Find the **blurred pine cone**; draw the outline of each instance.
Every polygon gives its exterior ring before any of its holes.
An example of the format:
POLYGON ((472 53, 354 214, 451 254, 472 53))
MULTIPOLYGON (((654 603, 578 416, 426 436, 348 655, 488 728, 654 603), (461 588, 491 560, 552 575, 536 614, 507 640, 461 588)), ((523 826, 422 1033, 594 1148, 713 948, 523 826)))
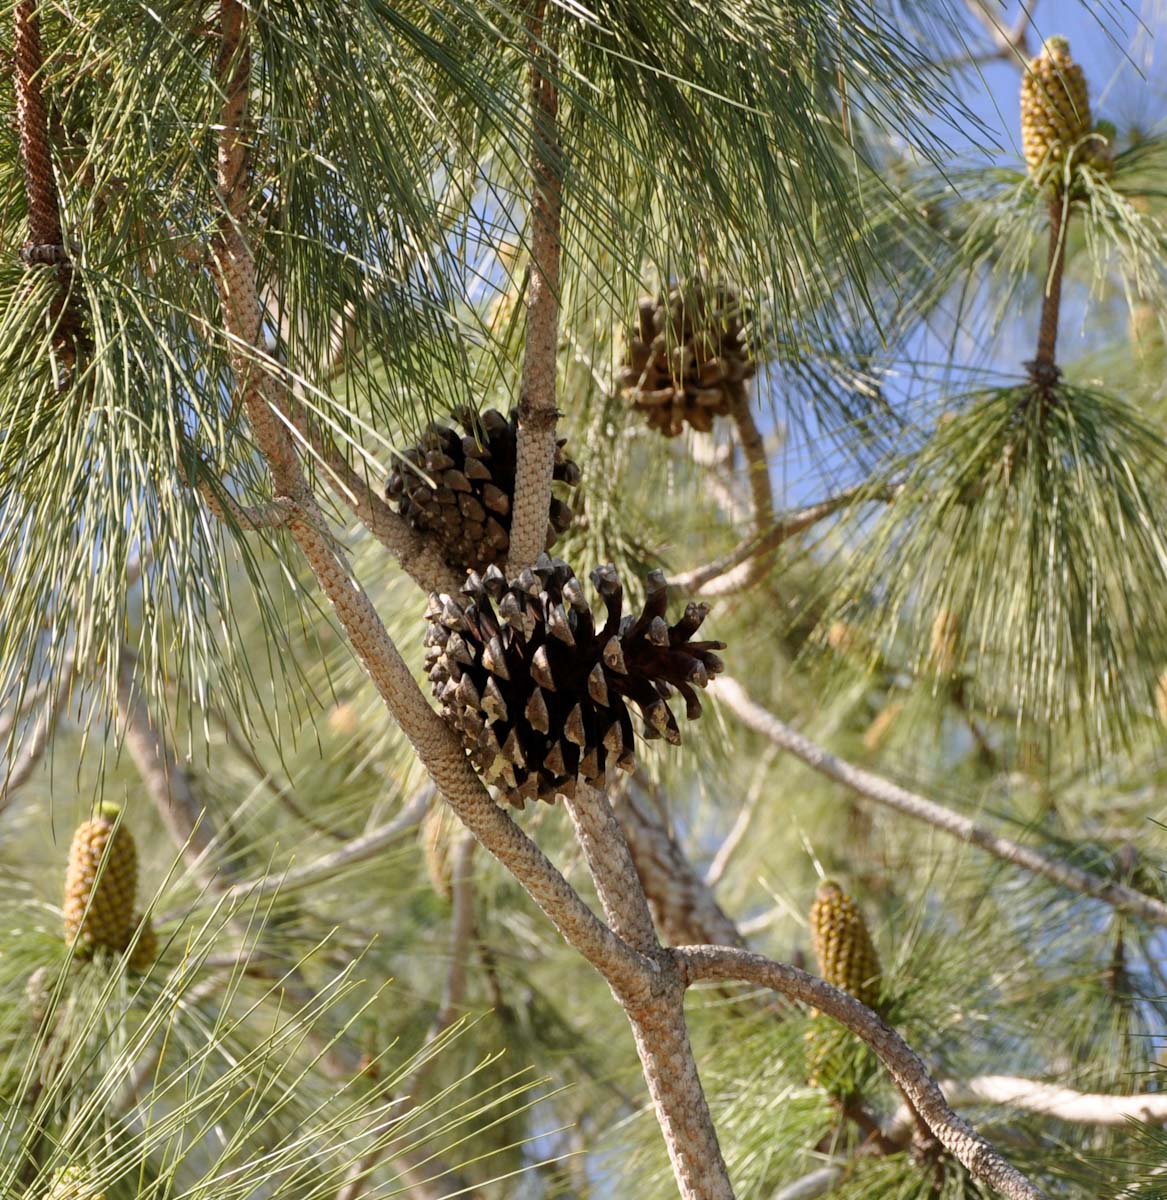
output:
POLYGON ((120 810, 117 805, 104 803, 96 817, 81 824, 75 831, 70 848, 65 887, 64 924, 67 944, 77 945, 78 953, 87 956, 100 948, 119 953, 124 950, 134 926, 133 910, 137 883, 137 852, 133 836, 125 826, 115 827, 120 810))
MULTIPOLYGON (((466 434, 435 422, 428 427, 418 445, 405 449, 389 475, 385 495, 411 527, 436 539, 446 562, 454 568, 480 570, 507 557, 516 468, 518 410, 509 419, 494 409, 478 415, 466 408, 455 414, 466 434)), ((550 548, 572 521, 572 509, 561 500, 552 497, 546 548, 550 548)), ((552 479, 570 488, 580 481, 579 467, 563 453, 565 438, 558 442, 552 479)))
POLYGON ((734 293, 726 287, 673 287, 666 296, 641 298, 637 329, 629 338, 621 381, 631 406, 644 414, 649 426, 672 438, 680 433, 686 422, 699 432, 710 432, 715 417, 729 415, 734 401, 746 397, 746 382, 757 370, 746 343, 745 324, 749 319, 734 293))
POLYGON ((1085 155, 1092 153, 1081 142, 1093 128, 1089 105, 1087 83, 1082 69, 1070 56, 1068 40, 1053 36, 1045 42, 1042 53, 1030 60, 1021 85, 1021 117, 1022 147, 1031 176, 1037 178, 1047 172, 1051 164, 1064 161, 1070 151, 1085 155))
POLYGON ((674 625, 666 624, 666 583, 660 571, 649 574, 647 602, 639 618, 622 614, 623 588, 611 564, 593 570, 591 578, 606 607, 606 620, 598 629, 582 588, 569 566, 544 554, 509 584, 497 566, 468 577, 461 599, 432 594, 427 612, 426 667, 444 716, 460 732, 474 762, 488 782, 506 790, 508 801, 517 807, 536 797, 552 802, 557 792, 572 795, 577 777, 599 782, 613 766, 630 772, 635 767, 634 734, 627 703, 636 703, 644 719, 643 737, 680 743, 680 732, 668 702, 675 690, 682 694, 690 720, 702 712, 696 691, 723 667, 714 651, 725 647, 722 642, 690 640, 705 619, 707 606, 691 602, 674 625))
POLYGON ((810 925, 813 945, 821 978, 851 995, 872 1009, 878 1006, 881 983, 881 970, 878 955, 861 911, 855 901, 844 893, 837 883, 827 880, 820 885, 810 912, 810 925))

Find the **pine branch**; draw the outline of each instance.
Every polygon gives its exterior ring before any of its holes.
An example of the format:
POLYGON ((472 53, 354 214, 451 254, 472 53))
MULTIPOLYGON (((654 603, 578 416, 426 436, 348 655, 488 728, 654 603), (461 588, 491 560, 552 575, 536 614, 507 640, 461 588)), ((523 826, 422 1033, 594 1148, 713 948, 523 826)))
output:
POLYGON ((1029 57, 1028 36, 1037 6, 1037 0, 1027 0, 1022 5, 1017 20, 1011 28, 1006 28, 988 10, 982 0, 965 0, 965 6, 992 38, 995 49, 991 57, 1021 64, 1029 57))
POLYGON ((660 931, 669 944, 706 943, 745 947, 744 938, 731 918, 721 909, 708 885, 694 868, 684 850, 671 833, 649 786, 622 789, 615 799, 614 808, 660 931))
POLYGON ((794 730, 751 699, 736 680, 723 675, 715 682, 716 693, 744 723, 818 772, 866 798, 940 830, 953 837, 1071 891, 1102 901, 1118 910, 1161 925, 1167 924, 1167 903, 1120 883, 1112 882, 995 833, 936 802, 902 788, 891 781, 844 761, 794 730))
MULTIPOLYGON (((714 889, 721 881, 731 861, 747 837, 759 802, 765 789, 768 773, 779 750, 771 745, 761 757, 755 768, 753 780, 731 828, 715 853, 705 874, 703 882, 707 888, 714 889)), ((699 940, 716 942, 720 944, 738 944, 717 939, 704 938, 699 940)))
POLYGON ((545 545, 556 444, 556 390, 561 242, 561 151, 558 132, 558 90, 549 73, 555 65, 555 35, 546 25, 546 0, 530 0, 532 6, 527 28, 529 47, 529 100, 531 112, 531 250, 527 302, 527 321, 519 412, 516 471, 507 573, 510 578, 532 564, 545 545))
MULTIPOLYGON (((341 623, 356 654, 443 796, 474 835, 516 878, 565 938, 612 983, 628 985, 643 978, 646 963, 595 916, 541 851, 493 801, 467 759, 461 741, 428 704, 367 595, 353 575, 339 546, 328 532, 322 513, 301 469, 287 425, 281 420, 277 384, 269 375, 251 373, 252 356, 239 348, 257 346, 261 325, 254 261, 233 201, 241 187, 244 144, 238 133, 246 112, 247 78, 223 79, 225 99, 220 119, 219 182, 229 210, 217 233, 214 278, 219 291, 224 325, 232 344, 236 383, 259 452, 269 468, 276 494, 298 507, 288 527, 341 623)), ((234 62, 246 15, 242 0, 220 0, 221 62, 234 62)))
POLYGON ((393 819, 347 842, 337 849, 297 868, 267 875, 253 881, 236 883, 224 893, 228 901, 256 898, 273 892, 284 896, 334 877, 353 865, 369 861, 413 831, 420 823, 432 801, 432 788, 428 785, 418 789, 393 819))
POLYGON ((330 438, 311 421, 302 402, 298 400, 294 405, 296 425, 322 467, 328 484, 336 495, 375 538, 396 558, 404 571, 425 591, 455 594, 462 581, 457 572, 444 561, 432 540, 414 530, 370 486, 367 479, 349 463, 330 438))
POLYGON ((213 891, 223 886, 222 873, 231 878, 236 869, 230 862, 213 862, 216 843, 215 831, 206 809, 193 793, 188 776, 178 763, 163 736, 162 729, 153 722, 134 677, 137 658, 128 646, 122 645, 117 694, 119 721, 126 745, 148 795, 175 842, 193 869, 213 891))
POLYGON ((1031 375, 1035 383, 1042 387, 1053 387, 1060 375, 1056 360, 1056 348, 1060 317, 1061 296, 1065 265, 1070 209, 1060 182, 1049 204, 1049 262, 1046 284, 1044 288, 1035 358, 1029 366, 1031 375))
POLYGON ((897 485, 881 489, 873 489, 865 483, 849 489, 825 500, 783 514, 768 528, 745 539, 732 551, 708 563, 671 577, 668 585, 689 593, 709 596, 724 595, 744 590, 756 577, 764 560, 784 542, 853 504, 868 501, 893 501, 899 489, 897 485))
POLYGON ((52 160, 47 110, 42 90, 44 59, 37 0, 21 0, 12 8, 15 22, 13 48, 16 119, 28 210, 28 234, 20 253, 24 263, 53 267, 57 278, 56 294, 50 314, 55 326, 54 345, 68 370, 75 366, 83 328, 72 293, 73 269, 68 249, 64 244, 57 187, 52 160))
POLYGON ((790 965, 778 963, 756 954, 727 947, 691 946, 671 951, 687 986, 699 981, 740 982, 766 987, 813 1007, 840 1022, 873 1049, 944 1148, 962 1163, 973 1175, 1011 1200, 1047 1200, 1047 1195, 1010 1164, 989 1143, 951 1109, 918 1055, 880 1017, 848 994, 790 965))
MULTIPOLYGON (((0 785, 0 814, 6 809, 19 790, 34 772, 51 743, 56 724, 68 701, 77 674, 72 654, 66 655, 55 683, 32 726, 26 733, 15 756, 8 761, 0 785)), ((7 727, 0 736, 0 740, 7 736, 13 724, 46 694, 54 682, 50 679, 33 691, 33 696, 17 707, 6 722, 7 727)))
MULTIPOLYGON (((1167 1124, 1167 1094, 1155 1093, 1125 1095, 1086 1093, 1058 1085, 1015 1076, 988 1075, 966 1080, 946 1080, 939 1083, 950 1105, 964 1107, 980 1104, 1017 1109, 1072 1124, 1109 1127, 1128 1127, 1132 1121, 1147 1124, 1167 1124)), ((888 1135, 902 1140, 905 1122, 911 1119, 902 1108, 889 1123, 888 1135)))
POLYGON ((683 1200, 733 1200, 733 1193, 697 1069, 683 1013, 683 987, 667 953, 660 948, 643 888, 627 843, 605 794, 580 780, 574 799, 568 800, 569 810, 598 892, 612 926, 653 963, 655 970, 646 973, 632 992, 612 987, 630 1022, 640 1061, 683 1200))
POLYGON ((641 953, 650 956, 660 948, 648 903, 627 842, 605 794, 580 781, 576 786, 574 798, 565 798, 577 838, 584 852, 609 924, 626 942, 641 953))
POLYGON ((847 1173, 845 1165, 832 1165, 817 1169, 781 1188, 772 1196, 770 1200, 814 1200, 833 1191, 845 1181, 847 1173))

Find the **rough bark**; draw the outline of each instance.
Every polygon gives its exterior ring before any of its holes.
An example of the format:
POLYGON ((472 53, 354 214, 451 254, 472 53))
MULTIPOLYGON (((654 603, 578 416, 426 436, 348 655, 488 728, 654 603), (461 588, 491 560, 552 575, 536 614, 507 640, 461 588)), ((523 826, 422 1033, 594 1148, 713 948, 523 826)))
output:
POLYGON ((872 1048, 940 1143, 977 1178, 1011 1200, 1049 1200, 1044 1193, 1006 1160, 949 1107, 938 1084, 931 1077, 922 1061, 900 1036, 877 1015, 848 994, 799 969, 748 952, 723 947, 691 946, 672 951, 687 983, 703 980, 723 982, 739 981, 771 988, 794 1000, 813 1006, 846 1026, 872 1048))
POLYGON ((559 307, 558 293, 561 251, 561 151, 557 133, 558 95, 551 73, 554 68, 554 38, 546 17, 546 0, 534 0, 529 23, 529 91, 531 115, 531 187, 530 270, 527 297, 527 321, 519 412, 516 478, 507 573, 512 577, 535 560, 545 546, 556 443, 556 371, 559 307))

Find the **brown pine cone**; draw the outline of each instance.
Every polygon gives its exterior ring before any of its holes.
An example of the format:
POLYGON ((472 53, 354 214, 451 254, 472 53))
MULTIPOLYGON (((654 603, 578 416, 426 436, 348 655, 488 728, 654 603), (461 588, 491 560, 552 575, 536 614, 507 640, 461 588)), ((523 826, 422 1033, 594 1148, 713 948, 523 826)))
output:
POLYGON ((643 716, 643 737, 680 743, 680 731, 668 702, 675 692, 682 694, 690 720, 702 711, 696 691, 721 669, 720 642, 690 640, 708 613, 705 605, 690 603, 676 624, 666 623, 666 584, 660 571, 649 574, 646 605, 639 617, 622 614, 623 589, 612 565, 597 568, 590 576, 606 607, 606 620, 598 628, 580 584, 569 566, 544 555, 509 584, 497 566, 468 577, 461 598, 432 594, 427 612, 426 665, 444 716, 459 730, 474 762, 487 781, 505 790, 508 801, 518 807, 537 797, 552 802, 557 793, 572 795, 577 777, 600 782, 613 766, 630 772, 635 767, 634 732, 628 704, 635 704, 643 716))

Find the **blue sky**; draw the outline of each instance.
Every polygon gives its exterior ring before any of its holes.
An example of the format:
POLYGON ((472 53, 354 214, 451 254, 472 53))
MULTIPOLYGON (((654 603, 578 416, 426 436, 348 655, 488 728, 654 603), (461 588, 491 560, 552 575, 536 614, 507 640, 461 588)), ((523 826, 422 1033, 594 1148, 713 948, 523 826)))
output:
MULTIPOLYGON (((1093 116, 1113 121, 1121 136, 1134 128, 1167 134, 1167 0, 1027 0, 1023 3, 983 0, 983 6, 1006 28, 1015 28, 1024 8, 1030 15, 1029 49, 1036 54, 1043 39, 1057 34, 1069 38, 1074 57, 1087 72, 1093 116)), ((936 125, 935 132, 952 151, 953 166, 966 168, 978 163, 1018 166, 1021 161, 1018 102, 1021 66, 998 58, 970 64, 955 75, 960 99, 981 127, 936 125)), ((791 506, 820 498, 847 477, 854 478, 840 454, 822 451, 821 440, 812 429, 805 440, 795 431, 771 461, 778 495, 791 506)), ((972 339, 964 348, 970 356, 967 364, 1015 375, 1030 355, 1030 344, 1038 313, 1021 308, 1004 323, 989 349, 972 339)), ((1071 287, 1067 292, 1060 338, 1061 357, 1067 361, 1086 349, 1086 295, 1076 295, 1071 287)), ((908 349, 921 362, 938 363, 947 352, 938 338, 919 337, 908 349)), ((990 35, 970 16, 966 28, 971 50, 991 50, 990 35)), ((904 395, 910 373, 905 359, 899 376, 888 379, 885 389, 894 400, 904 395)), ((937 402, 942 400, 938 371, 936 381, 927 384, 937 402)), ((764 401, 758 408, 767 427, 773 427, 764 401)), ((775 389, 775 407, 781 412, 780 383, 775 389)), ((963 8, 962 0, 951 0, 956 11, 963 8)))

